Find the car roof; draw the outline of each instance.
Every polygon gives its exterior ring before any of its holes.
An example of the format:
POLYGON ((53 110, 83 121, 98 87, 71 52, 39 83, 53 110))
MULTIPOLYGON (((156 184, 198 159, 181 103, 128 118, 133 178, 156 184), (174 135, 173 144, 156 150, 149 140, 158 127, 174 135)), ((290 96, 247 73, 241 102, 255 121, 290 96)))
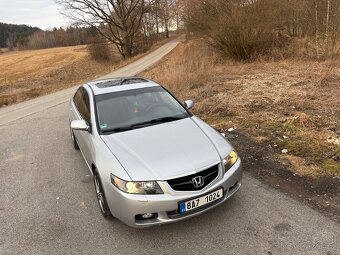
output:
POLYGON ((95 96, 96 95, 108 93, 128 90, 135 89, 151 87, 160 86, 160 85, 153 81, 145 78, 137 77, 119 77, 117 78, 112 78, 106 79, 96 80, 86 83, 89 87, 90 86, 95 96))

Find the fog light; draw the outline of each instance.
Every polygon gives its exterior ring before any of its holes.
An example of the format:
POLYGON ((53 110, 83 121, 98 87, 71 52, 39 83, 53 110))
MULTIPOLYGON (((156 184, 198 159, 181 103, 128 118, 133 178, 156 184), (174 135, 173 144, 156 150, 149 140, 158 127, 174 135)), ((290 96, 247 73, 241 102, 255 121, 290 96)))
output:
POLYGON ((144 213, 146 214, 142 214, 142 218, 145 219, 149 219, 153 217, 155 215, 152 213, 144 213))
POLYGON ((158 214, 156 213, 143 213, 145 214, 140 214, 136 215, 136 220, 144 220, 153 219, 157 218, 158 214))

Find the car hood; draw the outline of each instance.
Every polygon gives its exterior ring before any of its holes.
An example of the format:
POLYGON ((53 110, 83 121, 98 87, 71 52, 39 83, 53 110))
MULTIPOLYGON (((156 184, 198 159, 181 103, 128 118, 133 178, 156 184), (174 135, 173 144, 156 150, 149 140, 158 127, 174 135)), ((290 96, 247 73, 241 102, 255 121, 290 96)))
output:
POLYGON ((165 180, 195 173, 221 161, 221 158, 215 146, 207 135, 195 122, 191 117, 179 120, 160 124, 123 132, 100 136, 125 169, 133 181, 158 180, 165 180))

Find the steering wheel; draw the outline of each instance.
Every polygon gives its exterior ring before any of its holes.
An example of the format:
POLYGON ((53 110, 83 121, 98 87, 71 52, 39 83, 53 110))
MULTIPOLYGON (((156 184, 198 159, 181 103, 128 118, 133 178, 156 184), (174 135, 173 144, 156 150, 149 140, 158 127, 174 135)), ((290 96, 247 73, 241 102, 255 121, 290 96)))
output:
POLYGON ((168 107, 164 105, 159 103, 154 103, 156 104, 153 104, 147 107, 148 108, 144 111, 147 113, 148 113, 152 110, 154 110, 158 107, 161 107, 166 109, 169 110, 169 109, 168 107))

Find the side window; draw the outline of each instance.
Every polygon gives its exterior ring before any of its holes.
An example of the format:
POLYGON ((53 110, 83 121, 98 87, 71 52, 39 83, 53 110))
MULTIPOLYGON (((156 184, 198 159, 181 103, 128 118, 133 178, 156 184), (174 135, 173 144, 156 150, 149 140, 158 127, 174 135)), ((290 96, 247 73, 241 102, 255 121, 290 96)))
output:
POLYGON ((79 88, 74 97, 74 102, 76 106, 78 111, 82 117, 87 123, 91 123, 90 110, 89 96, 86 90, 82 87, 80 88, 79 88))
POLYGON ((74 97, 74 103, 76 106, 79 112, 79 107, 81 103, 82 97, 82 92, 80 87, 75 94, 74 97))
POLYGON ((81 114, 86 122, 88 123, 92 123, 91 122, 90 107, 89 96, 87 91, 83 88, 82 89, 83 108, 81 114))

